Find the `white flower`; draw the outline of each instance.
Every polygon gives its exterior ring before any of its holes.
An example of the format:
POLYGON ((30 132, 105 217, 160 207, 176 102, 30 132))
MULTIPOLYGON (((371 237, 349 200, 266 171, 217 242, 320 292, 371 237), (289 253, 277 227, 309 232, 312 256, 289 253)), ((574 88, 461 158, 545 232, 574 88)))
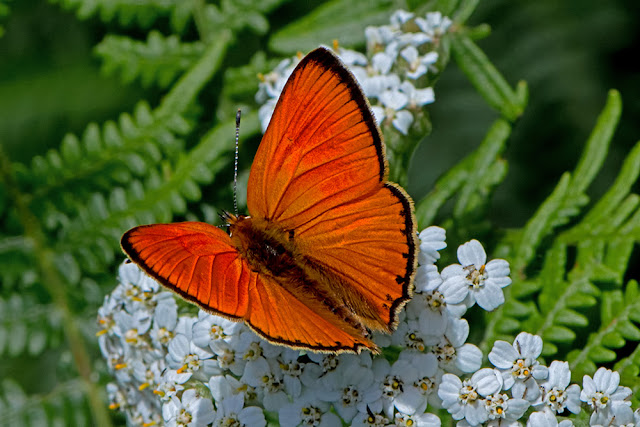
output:
POLYGON ((574 384, 569 386, 571 375, 568 362, 553 361, 548 368, 548 379, 540 384, 541 393, 541 401, 535 405, 543 404, 554 412, 560 414, 567 410, 575 414, 580 413, 580 389, 578 385, 574 384))
POLYGON ((212 315, 204 311, 200 310, 198 314, 198 320, 194 323, 192 328, 193 342, 198 346, 202 348, 209 349, 212 343, 219 340, 227 340, 237 336, 242 329, 243 324, 238 322, 234 322, 219 316, 212 315))
POLYGON ((424 413, 409 415, 399 412, 395 413, 395 426, 410 427, 441 427, 441 420, 434 414, 428 413, 424 413))
POLYGON ((511 398, 507 395, 502 393, 496 393, 486 397, 485 402, 488 414, 489 420, 488 426, 502 426, 511 425, 521 418, 529 407, 530 403, 523 399, 511 398))
POLYGON ((536 359, 540 356, 542 349, 542 339, 538 336, 523 332, 517 336, 512 345, 505 341, 496 341, 488 357, 490 362, 500 370, 503 377, 505 390, 513 388, 512 393, 513 397, 519 398, 523 398, 531 402, 535 401, 540 395, 540 389, 536 380, 543 380, 547 378, 548 374, 548 368, 539 364, 536 359))
POLYGON ((406 11, 401 9, 397 10, 391 15, 390 20, 392 26, 400 27, 407 22, 416 16, 411 12, 406 11))
POLYGON ((241 394, 233 394, 216 401, 217 410, 213 426, 249 426, 262 427, 266 426, 266 421, 262 409, 258 407, 244 407, 244 396, 241 394))
POLYGON ((411 44, 400 51, 400 56, 409 64, 409 70, 406 75, 411 79, 416 79, 427 73, 429 66, 435 63, 438 58, 438 52, 430 52, 423 56, 420 56, 416 47, 411 44))
POLYGON ((278 370, 283 379, 286 393, 295 399, 302 393, 302 384, 301 379, 302 373, 305 367, 305 363, 298 361, 299 350, 285 349, 277 358, 267 360, 271 366, 272 371, 278 370))
POLYGON ((215 353, 218 364, 221 369, 226 369, 238 376, 242 376, 246 363, 246 361, 238 356, 234 346, 223 340, 218 340, 210 343, 211 350, 215 353))
POLYGON ((408 81, 404 81, 400 86, 400 90, 407 95, 408 99, 408 108, 413 109, 417 109, 427 104, 433 103, 435 100, 433 88, 430 87, 422 89, 416 89, 414 85, 408 81))
POLYGON ((355 416, 350 424, 351 427, 384 427, 389 426, 390 421, 386 416, 378 412, 374 412, 368 408, 366 408, 366 412, 360 412, 355 416))
POLYGON ((492 369, 485 368, 478 371, 468 380, 462 381, 456 375, 450 374, 443 375, 442 382, 439 387, 438 395, 442 400, 443 407, 450 413, 455 420, 462 420, 463 418, 471 425, 477 425, 488 420, 489 416, 485 402, 483 398, 498 392, 502 386, 501 377, 492 369))
MULTIPOLYGON (((338 372, 341 374, 334 377, 334 384, 327 384, 327 386, 333 386, 331 392, 327 392, 323 395, 330 398, 336 411, 344 421, 348 423, 354 418, 358 411, 365 412, 367 408, 372 406, 380 400, 382 393, 381 389, 374 384, 374 377, 373 372, 370 368, 355 364, 349 365, 342 365, 338 372)), ((382 409, 380 403, 376 406, 382 409)))
POLYGON ((269 411, 276 411, 289 401, 284 390, 284 384, 281 371, 277 369, 272 369, 267 360, 263 358, 259 358, 252 363, 247 363, 241 381, 251 386, 261 390, 263 394, 263 406, 269 411))
POLYGON ((381 385, 383 409, 387 417, 392 418, 394 411, 394 407, 399 411, 405 414, 411 415, 417 412, 423 412, 427 404, 426 398, 415 385, 419 378, 418 373, 418 369, 406 360, 398 360, 392 367, 387 360, 383 358, 378 358, 374 360, 373 369, 376 381, 381 385))
POLYGON ((177 373, 190 373, 196 375, 201 379, 207 380, 211 375, 219 373, 219 369, 217 361, 212 359, 213 355, 211 351, 203 349, 197 346, 183 334, 177 334, 170 342, 168 347, 167 364, 171 369, 177 369, 177 373))
POLYGON ((530 415, 526 425, 528 427, 568 427, 573 426, 572 421, 568 420, 563 420, 559 424, 556 417, 553 412, 546 410, 534 412, 530 415))
POLYGON ((498 259, 486 263, 486 254, 481 244, 476 240, 471 240, 458 248, 458 258, 461 264, 454 264, 447 267, 441 273, 444 283, 440 286, 440 290, 450 304, 465 303, 469 308, 477 302, 479 306, 490 312, 504 303, 504 295, 501 288, 508 286, 511 282, 509 275, 509 265, 507 261, 498 259))
POLYGON ((195 389, 189 389, 184 391, 180 400, 175 396, 168 402, 163 405, 162 410, 163 418, 167 426, 172 427, 181 427, 185 426, 194 427, 203 427, 213 422, 216 415, 211 400, 202 397, 198 395, 195 389))
POLYGON ((430 12, 432 13, 427 13, 425 18, 418 17, 415 21, 419 28, 427 35, 432 38, 438 38, 442 36, 449 28, 453 22, 447 17, 442 15, 441 12, 430 12))
POLYGON ((151 314, 145 310, 138 310, 133 313, 135 314, 130 314, 125 311, 117 311, 114 316, 115 324, 114 333, 123 339, 125 343, 133 347, 148 346, 149 343, 145 335, 151 326, 151 314))
POLYGON ((423 337, 426 331, 422 331, 417 320, 407 320, 400 323, 397 329, 391 337, 391 345, 398 345, 408 349, 410 349, 422 352, 426 349, 426 346, 423 337))
POLYGON ((620 376, 618 372, 601 367, 596 372, 592 378, 586 375, 583 378, 583 389, 580 395, 580 399, 588 404, 594 411, 590 419, 590 424, 603 424, 608 425, 610 420, 614 418, 627 419, 633 420, 633 413, 630 407, 631 403, 627 400, 632 394, 631 388, 619 386, 620 376))
POLYGON ((445 334, 443 338, 434 337, 434 341, 427 341, 428 344, 436 344, 431 350, 436 357, 440 365, 445 371, 452 372, 462 372, 471 373, 476 371, 480 368, 482 361, 482 353, 480 349, 472 344, 465 344, 467 338, 469 333, 469 327, 468 322, 464 319, 450 318, 448 322, 445 334))
POLYGON ((334 426, 338 427, 342 425, 339 417, 330 411, 331 405, 327 402, 320 400, 312 389, 308 389, 304 394, 297 398, 291 403, 286 404, 280 408, 279 413, 280 427, 311 426, 318 426, 327 427, 334 426))
POLYGON ((208 385, 215 402, 221 401, 226 397, 237 394, 241 394, 245 403, 256 400, 258 396, 256 388, 241 382, 232 376, 230 375, 222 376, 224 375, 215 375, 210 378, 208 385))
POLYGON ((152 392, 156 395, 159 396, 162 401, 168 401, 180 391, 184 390, 183 384, 191 378, 191 373, 179 373, 175 370, 168 369, 163 372, 156 389, 152 392))

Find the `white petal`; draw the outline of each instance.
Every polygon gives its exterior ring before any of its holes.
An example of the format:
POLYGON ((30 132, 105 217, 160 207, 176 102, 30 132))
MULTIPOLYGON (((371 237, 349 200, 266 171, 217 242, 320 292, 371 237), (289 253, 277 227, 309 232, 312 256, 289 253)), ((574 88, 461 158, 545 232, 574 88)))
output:
POLYGON ((466 277, 466 273, 462 266, 458 264, 453 264, 446 267, 442 270, 441 275, 443 280, 446 280, 454 276, 459 276, 466 277))
POLYGON ((589 401, 591 396, 596 392, 596 385, 593 380, 592 378, 587 375, 584 375, 583 380, 583 389, 581 392, 580 399, 585 402, 589 401))
POLYGON ((493 311, 505 302, 505 298, 503 292, 501 288, 489 282, 485 282, 485 285, 480 289, 474 292, 476 301, 478 305, 482 308, 487 311, 493 311))
POLYGON ((472 344, 466 344, 456 350, 456 356, 455 364, 461 371, 466 373, 470 373, 474 372, 478 370, 482 364, 482 352, 479 348, 472 344))
POLYGON ((542 349, 543 344, 542 340, 540 336, 534 335, 526 332, 522 332, 514 339, 514 349, 520 353, 523 357, 528 358, 535 359, 540 356, 542 349))
POLYGON ((381 74, 385 75, 389 73, 394 62, 395 58, 385 52, 378 52, 372 57, 371 61, 373 68, 381 74))
POLYGON ((505 341, 499 340, 494 343, 494 345, 492 349, 488 356, 489 361, 496 367, 500 369, 511 369, 514 362, 518 359, 519 355, 515 350, 511 344, 505 341))
POLYGON ((501 389, 502 385, 502 380, 500 376, 496 374, 496 370, 488 368, 483 368, 478 371, 472 375, 471 380, 472 383, 477 385, 477 392, 483 396, 487 396, 495 393, 501 389))
POLYGON ((465 298, 469 292, 469 287, 467 281, 462 277, 458 276, 454 276, 446 280, 440 285, 439 290, 443 295, 447 304, 457 304, 462 302, 465 298))
POLYGON ((418 89, 416 90, 412 99, 413 103, 418 106, 423 106, 427 104, 433 103, 435 101, 435 97, 433 88, 430 87, 422 89, 418 89))
POLYGON ((465 343, 468 337, 469 333, 469 325, 466 319, 461 319, 451 318, 448 322, 446 333, 445 332, 446 337, 453 347, 459 347, 465 343))
POLYGON ((510 419, 517 420, 522 417, 527 410, 531 404, 527 400, 521 399, 515 399, 513 398, 508 400, 508 415, 510 419))
POLYGON ((474 265, 478 269, 486 263, 486 254, 480 242, 474 239, 460 246, 457 251, 457 255, 460 262, 463 266, 474 265))
POLYGON ((413 46, 409 46, 401 50, 400 54, 405 60, 411 64, 412 63, 418 59, 419 53, 418 55, 418 50, 413 46))
POLYGON ((551 412, 545 411, 539 411, 537 412, 533 412, 530 416, 527 422, 527 427, 558 427, 558 422, 555 416, 551 412))
POLYGON ((384 122, 385 116, 385 111, 382 107, 378 106, 372 106, 371 109, 373 113, 375 119, 378 124, 382 123, 383 120, 384 122))
POLYGON ((404 110, 396 111, 395 118, 392 122, 393 126, 401 132, 402 134, 407 135, 409 128, 413 121, 413 115, 408 111, 404 110))

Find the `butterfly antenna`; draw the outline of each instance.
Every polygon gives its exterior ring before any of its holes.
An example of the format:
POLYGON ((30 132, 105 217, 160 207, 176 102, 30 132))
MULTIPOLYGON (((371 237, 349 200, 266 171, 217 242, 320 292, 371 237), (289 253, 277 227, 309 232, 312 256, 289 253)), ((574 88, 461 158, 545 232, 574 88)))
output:
POLYGON ((235 148, 234 171, 234 183, 233 187, 234 201, 234 207, 235 215, 238 216, 237 195, 237 187, 238 165, 239 143, 239 131, 241 116, 241 111, 239 108, 236 115, 236 131, 235 148))

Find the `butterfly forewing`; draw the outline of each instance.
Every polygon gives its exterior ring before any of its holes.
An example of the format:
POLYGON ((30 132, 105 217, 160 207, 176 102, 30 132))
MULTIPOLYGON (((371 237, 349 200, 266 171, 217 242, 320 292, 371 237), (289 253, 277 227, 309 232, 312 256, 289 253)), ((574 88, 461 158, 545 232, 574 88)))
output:
POLYGON ((248 292, 248 268, 232 245, 228 234, 215 227, 201 222, 185 222, 170 224, 158 224, 135 227, 123 235, 121 242, 122 248, 129 258, 162 284, 179 294, 186 299, 219 314, 238 319, 246 317, 249 305, 248 292))
POLYGON ((412 201, 400 187, 386 181, 387 171, 383 142, 367 102, 354 78, 333 54, 325 49, 317 49, 305 57, 292 74, 281 96, 252 166, 248 190, 248 207, 251 215, 270 220, 287 230, 292 230, 300 251, 306 258, 331 275, 341 278, 348 287, 338 286, 333 288, 356 311, 362 308, 361 317, 366 326, 372 329, 387 331, 395 326, 397 310, 410 298, 412 281, 416 265, 416 230, 412 201), (364 296, 370 307, 364 307, 349 295, 364 296))

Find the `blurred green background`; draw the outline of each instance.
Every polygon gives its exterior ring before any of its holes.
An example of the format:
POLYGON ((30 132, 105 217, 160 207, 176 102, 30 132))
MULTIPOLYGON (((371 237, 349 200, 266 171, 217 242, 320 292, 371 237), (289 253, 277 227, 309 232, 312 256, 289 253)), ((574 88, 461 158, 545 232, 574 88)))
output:
MULTIPOLYGON (((550 192, 562 173, 574 167, 610 88, 617 88, 622 95, 624 110, 606 165, 590 190, 596 198, 610 185, 619 169, 622 159, 640 136, 640 3, 636 0, 538 0, 483 0, 467 23, 471 26, 486 23, 493 29, 490 36, 477 42, 512 86, 524 79, 529 85, 530 102, 522 117, 516 124, 505 155, 509 163, 509 172, 503 184, 498 187, 490 214, 494 223, 502 227, 521 227, 550 192)), ((147 34, 134 24, 106 23, 95 16, 81 22, 73 12, 42 0, 9 1, 10 14, 0 20, 6 34, 0 39, 0 142, 11 161, 29 164, 32 157, 58 147, 65 133, 81 134, 89 123, 116 119, 121 112, 131 112, 138 101, 145 98, 151 106, 157 105, 165 90, 143 85, 139 79, 124 85, 117 76, 107 76, 100 72, 101 63, 92 48, 108 34, 116 33, 144 40, 147 34)), ((416 152, 410 172, 408 191, 417 201, 430 190, 435 179, 476 147, 498 114, 490 108, 452 61, 436 85, 436 103, 428 107, 433 123, 433 133, 424 139, 416 152)), ((64 376, 75 369, 68 350, 60 349, 37 357, 38 370, 27 356, 14 361, 7 357, 0 365, 0 378, 7 376, 18 379, 27 392, 42 392, 54 386, 57 375, 64 376)), ((270 35, 317 7, 321 2, 286 2, 268 14, 269 30, 264 36, 243 32, 226 56, 226 65, 238 66, 249 62, 256 50, 268 48, 270 35)), ((206 107, 206 100, 222 90, 223 79, 217 76, 207 87, 201 96, 205 116, 214 114, 217 106, 206 107)), ((171 31, 168 20, 159 20, 152 26, 168 35, 171 31)), ((192 27, 182 36, 183 40, 197 39, 196 31, 192 27)), ((246 167, 251 163, 250 152, 240 162, 246 167)), ((638 267, 631 266, 630 275, 637 277, 638 267)), ((229 106, 229 116, 233 115, 237 106, 229 106)), ((95 347, 91 356, 100 358, 95 347)))

